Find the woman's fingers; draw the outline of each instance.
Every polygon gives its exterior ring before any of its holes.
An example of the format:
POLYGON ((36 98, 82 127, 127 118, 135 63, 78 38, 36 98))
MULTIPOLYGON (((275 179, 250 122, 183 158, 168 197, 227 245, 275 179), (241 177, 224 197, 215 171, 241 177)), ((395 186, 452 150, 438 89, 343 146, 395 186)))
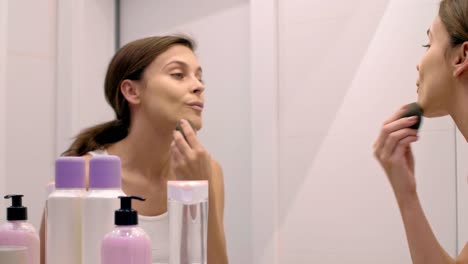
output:
POLYGON ((412 136, 416 137, 417 135, 417 130, 412 129, 408 128, 404 128, 391 133, 387 137, 380 151, 380 157, 385 160, 386 159, 390 158, 393 154, 395 150, 395 149, 400 142, 401 141, 406 138, 412 136))
POLYGON ((198 139, 194 130, 188 121, 184 119, 183 118, 180 122, 181 128, 182 128, 187 140, 187 142, 192 149, 196 149, 203 148, 201 144, 198 139))
POLYGON ((183 164, 184 160, 183 154, 179 151, 178 147, 175 144, 175 140, 171 145, 171 149, 172 159, 174 163, 174 165, 179 166, 183 164))
MULTIPOLYGON (((410 117, 400 118, 392 122, 384 124, 378 137, 378 138, 374 144, 374 152, 376 155, 380 153, 390 134, 394 133, 394 132, 399 130, 406 129, 411 126, 415 124, 418 120, 418 118, 414 116, 410 117)), ((417 133, 416 129, 413 131, 417 133)))
POLYGON ((400 140, 396 146, 392 156, 391 159, 397 158, 404 157, 410 144, 417 141, 418 140, 418 136, 410 135, 412 136, 408 136, 400 140))
POLYGON ((186 142, 181 132, 179 131, 174 131, 173 133, 174 145, 182 155, 187 157, 190 155, 191 149, 190 145, 186 142))

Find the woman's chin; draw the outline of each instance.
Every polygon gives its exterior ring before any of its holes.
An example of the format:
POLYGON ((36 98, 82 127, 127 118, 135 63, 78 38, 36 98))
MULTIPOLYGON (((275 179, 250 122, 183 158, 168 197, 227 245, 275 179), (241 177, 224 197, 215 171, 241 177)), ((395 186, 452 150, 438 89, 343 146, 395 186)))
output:
POLYGON ((201 130, 202 126, 202 122, 200 118, 192 120, 191 120, 194 130, 197 131, 201 130))
POLYGON ((201 117, 197 116, 184 116, 186 117, 181 117, 186 120, 190 123, 192 127, 195 131, 199 131, 202 127, 202 121, 201 117))

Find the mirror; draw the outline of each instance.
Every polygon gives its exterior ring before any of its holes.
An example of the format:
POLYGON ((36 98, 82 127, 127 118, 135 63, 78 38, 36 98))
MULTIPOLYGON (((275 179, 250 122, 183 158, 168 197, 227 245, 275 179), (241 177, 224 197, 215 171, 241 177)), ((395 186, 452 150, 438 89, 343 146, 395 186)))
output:
MULTIPOLYGON (((362 263, 410 263, 410 258, 401 218, 391 189, 382 170, 372 155, 372 144, 383 122, 398 106, 416 100, 416 65, 426 50, 420 46, 427 43, 426 30, 437 13, 438 1, 391 1, 387 0, 337 1, 262 0, 192 1, 107 0, 93 1, 16 1, 0 0, 0 107, 0 170, 0 193, 24 193, 31 220, 38 227, 45 197, 45 186, 53 177, 53 161, 68 146, 73 135, 84 128, 113 118, 113 113, 105 101, 102 87, 106 67, 116 47, 143 36, 184 33, 192 37, 198 42, 197 54, 203 67, 207 88, 203 130, 198 134, 204 145, 223 167, 225 178, 225 227, 230 263, 337 263, 341 262, 362 263)), ((422 121, 421 141, 414 145, 418 188, 425 211, 441 244, 453 255, 460 251, 468 236, 468 209, 463 201, 468 197, 465 160, 468 156, 463 139, 455 129, 452 120, 446 117, 422 121)), ((0 220, 5 218, 5 210, 0 210, 0 220)))

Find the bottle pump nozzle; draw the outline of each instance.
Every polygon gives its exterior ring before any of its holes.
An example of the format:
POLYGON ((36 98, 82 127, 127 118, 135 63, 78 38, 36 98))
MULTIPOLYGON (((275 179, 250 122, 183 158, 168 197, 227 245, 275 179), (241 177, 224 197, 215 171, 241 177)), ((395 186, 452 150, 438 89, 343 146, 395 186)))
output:
POLYGON ((27 208, 22 206, 22 199, 23 195, 15 194, 11 195, 7 195, 3 197, 6 199, 12 199, 12 204, 11 206, 7 208, 7 220, 9 221, 22 220, 27 220, 27 208))

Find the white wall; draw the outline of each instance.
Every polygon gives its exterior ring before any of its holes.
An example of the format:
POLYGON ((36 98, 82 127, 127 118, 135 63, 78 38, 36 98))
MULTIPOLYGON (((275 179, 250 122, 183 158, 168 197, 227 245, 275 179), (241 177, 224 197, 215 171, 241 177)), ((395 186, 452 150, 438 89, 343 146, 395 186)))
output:
MULTIPOLYGON (((424 52, 420 45, 427 43, 426 31, 436 14, 438 1, 406 0, 317 1, 279 0, 280 88, 280 185, 279 192, 280 244, 279 263, 411 263, 403 227, 393 194, 384 174, 372 154, 372 145, 384 120, 400 106, 416 99, 416 65, 424 52)), ((414 146, 418 187, 423 205, 436 234, 451 255, 456 252, 456 186, 454 124, 447 118, 436 120, 424 120, 420 141, 414 146)))
POLYGON ((456 164, 457 168, 457 198, 457 208, 458 216, 457 220, 458 232, 458 253, 468 241, 468 203, 465 201, 468 201, 468 165, 466 161, 468 160, 468 145, 465 139, 457 129, 456 142, 456 154, 457 160, 456 164))
MULTIPOLYGON (((12 193, 20 193, 25 195, 24 203, 28 208, 29 219, 38 228, 44 202, 44 191, 42 187, 53 174, 53 162, 55 138, 54 128, 55 118, 54 114, 55 88, 54 84, 56 55, 55 48, 55 0, 43 0, 41 1, 8 1, 2 5, 2 15, 6 11, 7 15, 1 18, 4 22, 6 18, 6 30, 0 35, 4 36, 6 46, 0 45, 3 54, 6 54, 6 82, 2 83, 2 87, 5 87, 1 97, 4 116, 1 121, 4 138, 2 148, 6 155, 1 157, 5 168, 2 172, 5 184, 1 194, 12 193)), ((11 202, 4 201, 0 210, 4 211, 5 206, 11 202)))
POLYGON ((277 264, 279 251, 278 205, 279 195, 279 110, 278 60, 278 32, 277 21, 278 11, 276 2, 269 0, 250 0, 250 56, 251 78, 250 86, 251 96, 251 129, 252 171, 251 176, 252 186, 251 190, 252 218, 251 234, 252 244, 252 259, 247 263, 264 264, 277 264))
MULTIPOLYGON (((6 58, 7 60, 6 51, 7 36, 8 8, 8 4, 7 0, 0 0, 0 108, 0 146, 4 146, 6 145, 5 122, 6 116, 5 97, 6 93, 6 58)), ((0 149, 0 197, 5 194, 6 174, 6 166, 5 162, 6 156, 6 149, 2 147, 0 149)), ((5 210, 0 210, 0 220, 5 219, 5 210)))
MULTIPOLYGON (((68 145, 79 130, 98 122, 112 118, 109 109, 104 103, 103 88, 104 71, 110 58, 114 52, 114 0, 87 1, 57 0, 26 0, 16 1, 0 0, 0 104, 3 109, 0 113, 0 186, 1 196, 8 193, 20 193, 25 195, 24 203, 29 209, 29 219, 38 229, 45 200, 45 185, 54 178, 54 160, 68 145)), ((1 198, 0 222, 5 220, 5 208, 9 204, 1 198)))
POLYGON ((107 66, 115 51, 115 0, 86 1, 59 0, 58 10, 57 39, 57 62, 58 66, 57 73, 57 87, 56 114, 57 118, 56 129, 57 136, 56 155, 63 153, 69 146, 73 137, 77 135, 81 130, 93 125, 114 119, 112 108, 107 105, 104 94, 104 82, 107 66))
POLYGON ((206 0, 198 1, 121 1, 121 36, 123 44, 135 39, 152 35, 183 33, 193 37, 198 43, 197 55, 204 70, 204 78, 206 82, 206 110, 204 114, 204 127, 200 134, 201 141, 214 157, 222 165, 225 176, 225 190, 226 194, 225 211, 225 226, 230 263, 251 263, 251 180, 250 99, 249 34, 249 3, 245 0, 213 1, 206 0))

